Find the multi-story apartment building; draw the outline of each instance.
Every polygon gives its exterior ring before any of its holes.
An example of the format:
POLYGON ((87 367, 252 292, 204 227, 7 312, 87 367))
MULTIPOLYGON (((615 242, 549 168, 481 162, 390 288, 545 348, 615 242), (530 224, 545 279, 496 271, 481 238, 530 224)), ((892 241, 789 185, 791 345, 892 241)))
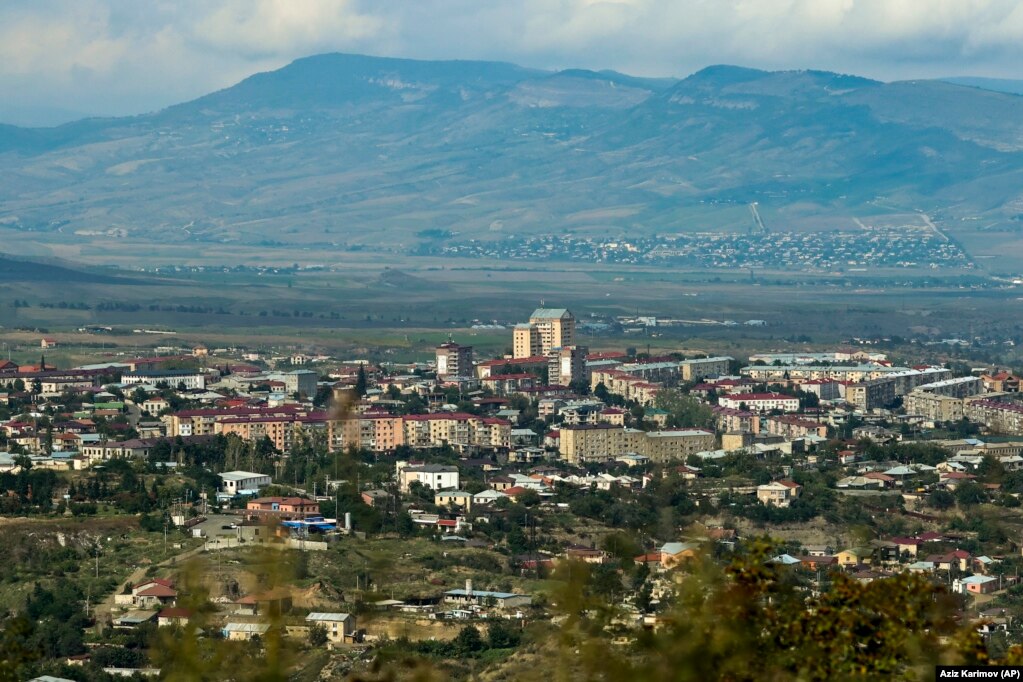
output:
POLYGON ((525 323, 515 325, 513 332, 513 357, 517 359, 520 358, 528 358, 543 355, 540 334, 538 328, 531 324, 525 323))
POLYGON ((562 426, 559 431, 560 439, 560 452, 567 461, 573 464, 592 462, 604 462, 615 458, 626 452, 624 427, 599 423, 597 424, 583 424, 562 426))
POLYGON ((821 401, 837 400, 842 397, 841 384, 833 379, 814 379, 801 382, 797 387, 805 393, 814 393, 821 401))
POLYGON ((776 393, 752 393, 720 396, 718 400, 718 405, 725 408, 740 409, 744 405, 747 410, 754 412, 769 412, 773 410, 780 410, 784 412, 794 412, 799 410, 799 401, 797 397, 776 393))
POLYGON ((838 365, 800 365, 752 365, 741 368, 740 373, 758 381, 770 383, 791 380, 833 379, 839 381, 861 382, 888 376, 899 375, 906 378, 906 387, 902 392, 907 392, 920 383, 926 383, 951 377, 951 372, 943 368, 927 368, 923 370, 917 370, 905 367, 893 367, 873 364, 852 366, 838 365), (909 377, 921 377, 919 383, 910 385, 909 377))
POLYGON ((629 453, 639 454, 657 461, 666 461, 684 459, 691 454, 715 448, 715 435, 709 431, 692 429, 646 432, 617 425, 599 423, 562 426, 560 430, 560 451, 565 460, 574 464, 608 461, 629 453))
POLYGON ((548 372, 548 383, 567 386, 575 382, 587 381, 586 358, 589 348, 582 346, 570 346, 553 349, 549 355, 548 372))
POLYGON ((604 369, 591 371, 591 390, 596 390, 599 385, 603 385, 609 393, 621 396, 628 400, 633 400, 645 406, 653 405, 657 395, 664 387, 661 383, 650 382, 616 368, 617 369, 604 369))
POLYGON ((760 432, 760 416, 749 411, 715 405, 711 408, 715 418, 715 423, 718 430, 725 433, 734 432, 751 433, 755 434, 760 432))
POLYGON ((920 416, 932 421, 960 421, 964 416, 964 400, 960 398, 918 390, 911 391, 905 398, 904 405, 907 414, 920 416))
POLYGON ((219 421, 215 424, 214 432, 226 435, 235 434, 244 440, 253 442, 268 438, 277 450, 284 453, 289 452, 302 431, 308 434, 313 430, 328 430, 328 417, 325 412, 306 416, 276 417, 253 416, 232 418, 219 421))
POLYGON ((481 380, 483 386, 493 391, 496 396, 506 396, 516 393, 522 389, 532 388, 538 383, 537 379, 534 375, 527 373, 518 373, 514 374, 500 374, 496 375, 492 374, 485 379, 481 380))
POLYGON ((726 356, 713 357, 685 360, 679 363, 682 379, 687 382, 696 381, 707 377, 725 375, 729 373, 729 370, 734 359, 726 356))
POLYGON ((977 395, 984 392, 984 384, 981 378, 970 376, 948 379, 932 383, 928 383, 919 386, 914 390, 928 393, 962 398, 969 396, 977 395))
POLYGON ((700 429, 679 429, 662 431, 640 432, 633 439, 636 453, 648 457, 653 461, 658 462, 677 460, 685 461, 690 455, 715 449, 716 443, 715 433, 700 429))
POLYGON ((339 444, 343 447, 355 446, 377 452, 392 451, 401 444, 414 448, 425 448, 449 445, 460 450, 468 448, 507 449, 511 447, 511 424, 507 420, 462 413, 434 413, 417 415, 365 414, 331 423, 331 428, 343 434, 339 444))
POLYGON ((896 381, 892 378, 885 377, 849 384, 845 387, 845 401, 860 411, 868 411, 885 407, 891 404, 896 398, 896 381))
POLYGON ((563 308, 552 309, 540 308, 534 311, 530 317, 529 323, 516 325, 513 331, 513 357, 523 358, 541 355, 548 356, 553 349, 573 346, 575 342, 575 319, 571 312, 563 308))
POLYGON ((1012 435, 1023 435, 1023 404, 998 400, 981 399, 974 399, 966 398, 964 402, 964 414, 969 420, 983 424, 994 432, 1012 435))
POLYGON ((788 439, 801 438, 811 435, 822 437, 827 437, 828 425, 793 415, 768 416, 763 420, 767 433, 782 436, 788 439))
POLYGON ((541 354, 547 355, 555 348, 561 348, 575 345, 575 318, 569 310, 562 308, 549 309, 545 308, 535 309, 528 322, 538 330, 540 338, 541 354))
POLYGON ((329 439, 334 450, 350 446, 377 452, 388 452, 405 443, 404 418, 400 416, 387 413, 365 413, 356 417, 330 422, 329 439), (335 436, 340 431, 340 440, 335 436))
POLYGON ((470 346, 465 346, 454 343, 446 343, 436 347, 436 371, 438 378, 455 377, 468 377, 473 375, 473 368, 472 361, 474 349, 470 346))
POLYGON ((293 405, 286 405, 274 408, 258 407, 249 407, 225 409, 202 409, 181 411, 164 416, 162 420, 166 427, 168 436, 174 437, 180 436, 212 435, 216 432, 216 424, 221 421, 245 417, 297 417, 309 414, 307 409, 293 405))

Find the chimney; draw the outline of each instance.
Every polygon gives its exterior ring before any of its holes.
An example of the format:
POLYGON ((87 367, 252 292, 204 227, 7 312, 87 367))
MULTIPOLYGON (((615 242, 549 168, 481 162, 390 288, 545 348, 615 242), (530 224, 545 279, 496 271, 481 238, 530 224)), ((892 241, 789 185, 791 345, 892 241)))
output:
POLYGON ((466 593, 468 597, 472 597, 473 593, 473 584, 471 579, 466 579, 465 588, 466 593))

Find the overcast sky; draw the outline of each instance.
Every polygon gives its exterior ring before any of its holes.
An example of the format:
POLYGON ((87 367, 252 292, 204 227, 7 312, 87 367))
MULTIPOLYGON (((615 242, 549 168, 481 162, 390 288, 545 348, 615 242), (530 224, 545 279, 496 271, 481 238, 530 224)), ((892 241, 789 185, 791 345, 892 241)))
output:
POLYGON ((1023 5, 1015 0, 0 0, 0 121, 47 124, 77 114, 126 114, 150 111, 227 86, 254 72, 277 68, 300 56, 335 51, 416 58, 505 60, 539 68, 609 68, 637 75, 684 76, 709 64, 728 63, 769 69, 820 68, 890 80, 960 75, 1023 78, 1023 5))

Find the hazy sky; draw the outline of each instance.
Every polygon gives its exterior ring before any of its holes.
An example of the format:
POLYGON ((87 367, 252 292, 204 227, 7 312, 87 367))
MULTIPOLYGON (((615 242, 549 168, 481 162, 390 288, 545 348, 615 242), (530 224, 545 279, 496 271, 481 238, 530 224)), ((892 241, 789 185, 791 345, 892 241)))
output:
POLYGON ((51 123, 70 114, 123 114, 149 111, 229 85, 254 72, 280 67, 297 57, 333 50, 389 56, 504 60, 541 68, 608 68, 639 75, 683 76, 708 64, 727 63, 764 68, 819 68, 891 80, 959 75, 1023 78, 1023 4, 1016 0, 0 0, 0 121, 51 123))

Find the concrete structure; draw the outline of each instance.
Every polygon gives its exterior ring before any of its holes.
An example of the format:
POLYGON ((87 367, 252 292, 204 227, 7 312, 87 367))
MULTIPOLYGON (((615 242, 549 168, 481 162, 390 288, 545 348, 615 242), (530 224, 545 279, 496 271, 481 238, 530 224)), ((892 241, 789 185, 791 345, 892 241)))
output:
POLYGON ((465 589, 450 590, 444 593, 444 601, 458 605, 472 605, 484 607, 490 606, 505 609, 517 608, 530 605, 533 600, 530 595, 482 590, 473 590, 472 580, 467 580, 465 589))
POLYGON ((528 358, 542 355, 542 348, 539 330, 534 326, 527 323, 515 325, 513 332, 513 357, 517 359, 520 358, 528 358))
POLYGON ((998 400, 980 399, 971 400, 965 398, 964 414, 968 420, 983 424, 994 432, 1013 435, 1023 435, 1023 404, 998 400))
POLYGON ((728 373, 734 358, 726 356, 684 360, 679 365, 682 379, 687 382, 696 381, 705 377, 725 375, 728 373))
POLYGON ((606 423, 561 426, 560 432, 560 451, 565 460, 573 464, 610 461, 629 454, 635 454, 657 462, 683 460, 690 455, 713 449, 715 445, 715 435, 711 432, 698 429, 689 429, 646 432, 606 423))
POLYGON ((857 409, 865 412, 886 407, 892 404, 896 397, 896 379, 883 377, 847 385, 845 391, 845 401, 857 409))
POLYGON ((246 518, 253 520, 271 520, 275 521, 304 519, 311 516, 320 516, 319 503, 313 500, 295 497, 265 497, 249 501, 246 506, 246 518))
POLYGON ((744 404, 745 409, 754 412, 769 412, 773 410, 780 410, 784 412, 794 412, 799 410, 799 401, 797 397, 775 393, 752 393, 721 396, 717 402, 720 407, 735 409, 741 409, 744 404))
POLYGON ((569 346, 552 349, 548 366, 548 383, 567 386, 575 382, 584 382, 588 381, 586 366, 586 357, 588 353, 588 348, 583 346, 569 346))
POLYGON ((464 346, 454 343, 446 343, 436 347, 436 371, 438 378, 455 377, 468 377, 473 375, 473 348, 469 346, 464 346))
POLYGON ((271 477, 264 474, 242 471, 233 471, 220 474, 222 484, 221 488, 224 493, 231 496, 243 493, 253 493, 258 492, 259 488, 271 485, 272 481, 271 477))
POLYGON ((206 386, 206 375, 201 372, 190 370, 141 370, 139 371, 130 371, 123 374, 121 378, 121 384, 128 386, 143 384, 149 384, 154 385, 164 383, 173 389, 183 385, 186 390, 204 390, 206 386))
POLYGON ((436 491, 459 488, 459 472, 457 466, 431 464, 411 466, 404 462, 399 462, 397 466, 399 485, 402 491, 407 492, 414 481, 418 481, 423 485, 436 491))

